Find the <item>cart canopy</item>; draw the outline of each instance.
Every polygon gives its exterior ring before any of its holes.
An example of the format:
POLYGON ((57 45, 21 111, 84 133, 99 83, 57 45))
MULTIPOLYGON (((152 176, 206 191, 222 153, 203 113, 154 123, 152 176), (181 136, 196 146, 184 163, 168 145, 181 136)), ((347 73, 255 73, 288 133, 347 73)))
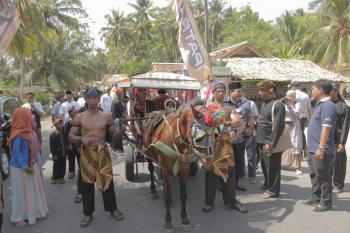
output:
MULTIPOLYGON (((130 78, 130 87, 141 88, 166 89, 181 90, 200 90, 201 86, 200 82, 193 78, 186 76, 178 74, 173 73, 157 72, 151 72, 144 74, 135 76, 130 78)), ((120 86, 122 85, 117 85, 120 86)))

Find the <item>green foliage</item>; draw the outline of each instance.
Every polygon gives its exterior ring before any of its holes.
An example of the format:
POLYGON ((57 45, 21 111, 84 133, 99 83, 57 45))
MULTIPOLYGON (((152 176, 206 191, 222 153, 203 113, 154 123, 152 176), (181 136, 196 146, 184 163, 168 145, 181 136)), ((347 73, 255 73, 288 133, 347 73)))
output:
POLYGON ((42 104, 44 106, 49 104, 52 99, 52 92, 46 91, 48 92, 39 92, 35 93, 36 100, 42 104))
MULTIPOLYGON (((133 11, 129 14, 124 14, 117 10, 111 10, 109 14, 105 16, 107 24, 101 31, 101 35, 105 42, 106 50, 94 48, 87 25, 80 20, 87 17, 80 0, 18 0, 17 3, 21 21, 21 26, 11 45, 9 54, 0 63, 0 85, 5 86, 18 85, 19 77, 27 76, 27 81, 44 84, 56 89, 83 87, 88 83, 99 80, 107 73, 123 73, 131 76, 149 71, 152 62, 182 62, 178 45, 178 26, 171 4, 161 8, 154 5, 152 0, 132 0, 129 5, 133 11)), ((343 65, 349 65, 350 59, 350 0, 310 0, 310 13, 300 9, 285 12, 274 21, 267 21, 263 19, 248 5, 239 9, 230 7, 225 0, 208 0, 209 11, 208 24, 209 51, 213 51, 246 41, 267 57, 310 59, 327 68, 340 71, 343 65)), ((202 0, 189 0, 201 36, 204 40, 204 8, 202 0)))
POLYGON ((19 96, 19 92, 18 91, 10 90, 4 90, 4 94, 10 96, 18 97, 19 96))

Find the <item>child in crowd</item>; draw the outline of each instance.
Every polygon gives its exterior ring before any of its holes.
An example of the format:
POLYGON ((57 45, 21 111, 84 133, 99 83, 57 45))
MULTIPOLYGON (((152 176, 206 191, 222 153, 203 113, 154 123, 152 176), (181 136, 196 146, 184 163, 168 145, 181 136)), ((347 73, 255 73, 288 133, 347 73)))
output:
POLYGON ((53 163, 53 173, 52 177, 51 182, 54 186, 57 182, 64 184, 65 183, 64 179, 66 167, 65 149, 64 145, 63 136, 63 120, 58 118, 53 119, 53 124, 55 128, 55 129, 50 135, 50 150, 52 155, 53 163))

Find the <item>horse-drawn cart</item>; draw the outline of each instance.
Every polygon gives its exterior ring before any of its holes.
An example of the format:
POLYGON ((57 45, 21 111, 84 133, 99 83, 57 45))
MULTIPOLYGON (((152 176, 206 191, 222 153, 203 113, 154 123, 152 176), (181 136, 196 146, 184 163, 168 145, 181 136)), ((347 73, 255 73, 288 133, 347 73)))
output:
MULTIPOLYGON (((165 102, 165 105, 174 103, 175 98, 172 97, 177 94, 177 100, 179 104, 183 104, 199 94, 200 84, 197 80, 189 77, 177 74, 157 72, 158 73, 148 73, 136 76, 130 78, 128 86, 130 88, 131 96, 134 95, 134 90, 138 91, 141 89, 151 90, 157 89, 155 90, 163 89, 172 94, 165 102)), ((125 175, 127 180, 131 181, 137 179, 138 173, 138 163, 143 162, 151 162, 153 159, 144 151, 146 149, 140 139, 135 133, 135 127, 133 123, 137 121, 142 123, 147 120, 152 120, 151 118, 166 116, 171 110, 167 109, 167 106, 164 106, 165 110, 158 112, 158 114, 152 114, 152 116, 146 115, 143 117, 136 117, 131 113, 134 111, 133 106, 133 100, 131 100, 128 109, 128 130, 126 131, 127 143, 124 150, 125 164, 125 175)), ((190 175, 193 176, 197 173, 198 167, 197 160, 191 163, 190 175)), ((125 88, 127 86, 121 86, 125 88)))

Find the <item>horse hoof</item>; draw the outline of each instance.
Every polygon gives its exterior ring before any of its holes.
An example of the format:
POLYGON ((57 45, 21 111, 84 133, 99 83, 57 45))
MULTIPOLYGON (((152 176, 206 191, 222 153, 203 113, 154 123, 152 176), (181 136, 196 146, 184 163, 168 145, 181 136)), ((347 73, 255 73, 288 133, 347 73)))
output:
POLYGON ((185 232, 189 232, 193 230, 191 229, 193 229, 191 224, 182 224, 182 227, 185 232))

